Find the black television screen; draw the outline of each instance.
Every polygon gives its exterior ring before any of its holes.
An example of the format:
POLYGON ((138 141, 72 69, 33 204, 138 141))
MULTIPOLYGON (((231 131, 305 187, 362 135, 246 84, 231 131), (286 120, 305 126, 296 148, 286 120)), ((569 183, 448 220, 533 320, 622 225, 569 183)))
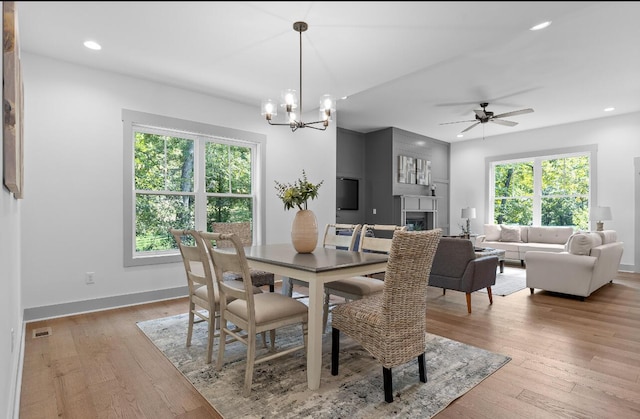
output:
POLYGON ((338 210, 358 210, 359 192, 359 183, 358 179, 346 178, 337 178, 336 191, 336 202, 338 210))

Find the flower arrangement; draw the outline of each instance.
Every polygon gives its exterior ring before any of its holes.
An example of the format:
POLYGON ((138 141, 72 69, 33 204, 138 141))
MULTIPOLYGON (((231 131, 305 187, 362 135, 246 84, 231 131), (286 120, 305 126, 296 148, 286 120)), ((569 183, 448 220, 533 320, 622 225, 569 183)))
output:
POLYGON ((320 181, 318 184, 314 184, 308 181, 305 170, 303 169, 301 178, 297 180, 292 184, 275 181, 275 188, 277 191, 277 196, 283 201, 285 210, 288 210, 296 207, 301 210, 307 210, 307 201, 310 199, 315 199, 318 195, 318 190, 324 181, 320 181))

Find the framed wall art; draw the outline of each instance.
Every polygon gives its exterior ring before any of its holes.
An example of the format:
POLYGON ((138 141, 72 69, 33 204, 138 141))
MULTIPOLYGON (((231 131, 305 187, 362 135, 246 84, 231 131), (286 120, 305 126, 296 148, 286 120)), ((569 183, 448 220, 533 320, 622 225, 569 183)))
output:
POLYGON ((23 165, 24 155, 23 132, 23 86, 21 74, 20 55, 15 1, 3 1, 3 8, 3 181, 6 188, 13 193, 15 199, 23 198, 24 180, 24 169, 23 165))

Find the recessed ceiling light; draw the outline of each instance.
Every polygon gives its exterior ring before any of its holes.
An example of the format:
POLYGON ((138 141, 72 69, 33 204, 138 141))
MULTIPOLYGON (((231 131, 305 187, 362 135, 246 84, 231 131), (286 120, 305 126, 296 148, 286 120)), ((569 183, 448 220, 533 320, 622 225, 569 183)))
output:
POLYGON ((551 21, 545 21, 530 28, 531 31, 535 31, 543 29, 547 27, 551 24, 551 21))
POLYGON ((84 46, 90 49, 95 50, 101 50, 101 45, 94 41, 85 41, 84 44, 84 46))
POLYGON ((608 107, 603 110, 606 112, 610 112, 615 110, 615 108, 613 107, 608 107))
POLYGON ((348 99, 348 96, 345 96, 341 97, 341 100, 345 100, 348 99))
POLYGON ((465 135, 462 134, 459 134, 458 133, 457 138, 461 138, 465 135))

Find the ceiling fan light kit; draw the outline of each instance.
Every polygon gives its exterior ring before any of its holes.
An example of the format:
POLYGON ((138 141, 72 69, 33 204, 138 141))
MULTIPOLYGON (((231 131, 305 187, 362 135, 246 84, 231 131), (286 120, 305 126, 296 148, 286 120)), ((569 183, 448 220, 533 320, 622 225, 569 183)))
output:
POLYGON ((278 107, 275 101, 268 99, 262 100, 261 111, 261 115, 265 117, 268 123, 272 125, 289 126, 294 133, 298 128, 312 128, 318 130, 326 130, 335 112, 335 102, 332 96, 327 94, 320 98, 319 108, 320 120, 312 122, 304 122, 302 119, 302 56, 302 33, 308 29, 308 23, 301 21, 293 23, 293 29, 299 33, 299 91, 292 89, 287 89, 282 92, 280 106, 287 114, 287 118, 288 122, 282 123, 273 122, 272 118, 277 115, 278 107))
POLYGON ((475 116, 475 120, 458 121, 439 124, 441 125, 452 124, 467 122, 474 122, 472 125, 461 131, 461 135, 480 124, 484 124, 490 122, 500 125, 512 127, 517 125, 519 123, 506 120, 500 118, 520 115, 534 112, 533 108, 528 108, 515 111, 512 111, 496 115, 491 111, 487 111, 486 108, 490 103, 484 102, 479 104, 482 109, 474 110, 475 116))

